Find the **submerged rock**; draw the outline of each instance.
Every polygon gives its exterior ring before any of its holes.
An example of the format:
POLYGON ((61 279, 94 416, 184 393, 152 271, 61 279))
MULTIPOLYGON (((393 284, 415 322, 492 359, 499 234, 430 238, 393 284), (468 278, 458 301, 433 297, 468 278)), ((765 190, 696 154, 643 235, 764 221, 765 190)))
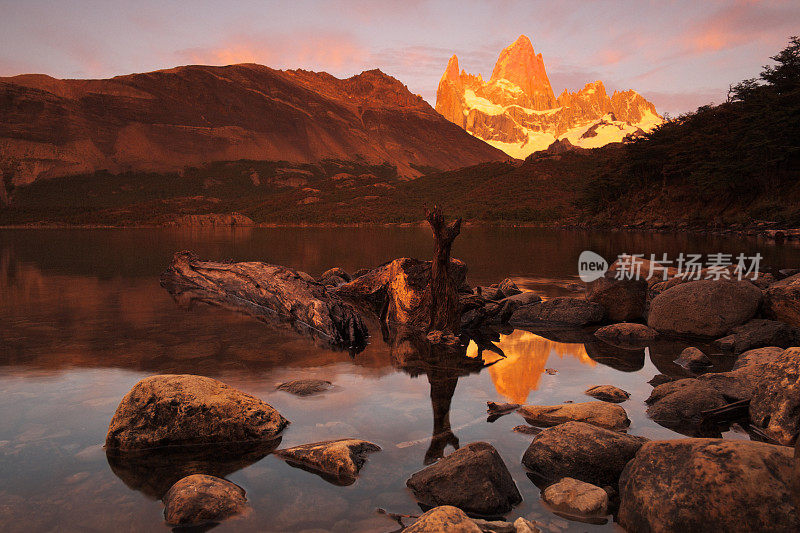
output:
POLYGON ((785 350, 774 362, 767 364, 752 397, 750 405, 750 417, 754 424, 762 428, 780 443, 787 446, 795 443, 800 432, 800 348, 794 347, 785 350))
POLYGON ((605 310, 606 316, 609 320, 617 322, 641 320, 645 316, 648 285, 646 279, 616 279, 615 272, 609 272, 604 276, 588 284, 586 300, 600 304, 605 310))
POLYGON ((619 477, 628 461, 633 458, 646 439, 641 438, 579 422, 569 422, 541 431, 532 441, 523 456, 522 463, 535 474, 537 478, 547 481, 555 481, 567 477, 573 478, 600 486, 616 486, 619 477))
POLYGON ((681 439, 664 441, 653 441, 645 444, 625 469, 620 480, 620 505, 618 521, 628 531, 646 532, 665 531, 755 531, 796 532, 800 526, 791 493, 793 452, 788 448, 763 443, 722 439, 681 439))
POLYGON ((692 371, 699 371, 712 365, 711 361, 699 348, 693 347, 688 347, 682 351, 678 358, 674 361, 676 364, 692 371))
POLYGON ((270 406, 259 399, 211 378, 193 375, 158 375, 141 379, 121 401, 111 421, 106 439, 106 447, 113 449, 128 450, 166 446, 273 439, 289 422, 270 406))
POLYGON ((732 329, 727 336, 717 340, 715 344, 724 350, 739 354, 749 350, 762 347, 774 346, 785 348, 795 345, 800 344, 800 330, 786 323, 762 319, 754 319, 732 329))
POLYGON ((764 294, 764 310, 766 315, 777 320, 790 324, 796 327, 800 328, 800 274, 795 274, 769 286, 764 294))
POLYGON ((662 332, 710 337, 718 337, 726 333, 732 328, 751 320, 758 309, 761 299, 761 290, 748 281, 729 281, 699 280, 679 284, 666 290, 652 299, 648 316, 648 326, 662 332))
POLYGON ((484 442, 475 442, 462 447, 430 466, 412 475, 406 483, 420 503, 431 506, 446 505, 453 505, 469 513, 484 516, 504 515, 512 510, 513 506, 521 502, 522 498, 504 462, 493 446, 484 442))
POLYGON ((567 477, 547 487, 542 493, 543 500, 559 511, 569 514, 584 517, 595 517, 608 515, 609 498, 605 490, 595 485, 567 477))
POLYGON ((164 515, 167 524, 174 526, 196 526, 220 521, 243 512, 248 508, 245 490, 235 484, 221 478, 200 474, 194 474, 178 481, 168 490, 163 500, 165 506, 164 515))
POLYGON ((279 390, 300 396, 306 396, 324 392, 332 388, 332 383, 326 380, 312 379, 300 379, 282 383, 276 387, 279 390))
POLYGON ((550 406, 539 406, 527 405, 520 408, 518 412, 529 424, 541 426, 551 426, 571 421, 585 422, 600 427, 616 430, 621 430, 626 428, 631 424, 626 412, 622 407, 602 401, 554 405, 550 406))
POLYGON ((654 340, 659 336, 657 331, 643 324, 631 323, 623 322, 602 327, 595 331, 595 336, 605 341, 617 344, 639 344, 654 340))
POLYGON ((585 392, 585 394, 593 397, 599 400, 614 403, 620 403, 625 401, 631 397, 629 393, 617 387, 610 385, 599 385, 588 388, 585 392))
POLYGON ((558 297, 521 307, 511 315, 510 320, 511 324, 534 324, 542 322, 553 324, 560 324, 570 326, 582 326, 593 323, 597 323, 603 320, 605 311, 601 305, 578 298, 562 297, 558 297))
POLYGON ((448 505, 442 505, 431 509, 419 517, 419 519, 410 526, 403 530, 404 533, 437 533, 441 532, 466 533, 482 533, 482 531, 462 510, 456 507, 448 505))
POLYGON ((765 368, 782 354, 784 349, 775 347, 766 347, 747 351, 739 356, 730 372, 708 373, 696 377, 698 381, 714 388, 724 396, 734 401, 747 400, 752 398, 756 388, 764 376, 765 368))
POLYGON ((703 383, 696 379, 688 378, 662 384, 654 388, 646 402, 648 404, 647 415, 661 425, 678 432, 690 436, 700 436, 719 435, 719 429, 703 426, 703 411, 722 407, 728 403, 720 392, 707 384, 703 383))
POLYGON ((367 454, 382 450, 379 446, 367 441, 355 439, 342 439, 308 444, 276 451, 274 454, 286 460, 290 464, 316 473, 325 479, 337 485, 351 485, 356 481, 359 471, 365 463, 367 454))

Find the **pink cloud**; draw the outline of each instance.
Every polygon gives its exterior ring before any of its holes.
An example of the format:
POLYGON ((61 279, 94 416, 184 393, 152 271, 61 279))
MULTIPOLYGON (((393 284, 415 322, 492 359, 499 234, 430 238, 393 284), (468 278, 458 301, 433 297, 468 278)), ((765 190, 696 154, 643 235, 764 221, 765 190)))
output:
POLYGON ((259 63, 276 68, 304 68, 314 70, 353 71, 363 68, 370 56, 369 52, 353 38, 347 34, 331 32, 309 32, 301 35, 294 33, 290 35, 274 35, 267 37, 256 37, 245 35, 231 37, 214 46, 183 49, 174 53, 179 62, 186 62, 221 65, 241 63, 259 63))

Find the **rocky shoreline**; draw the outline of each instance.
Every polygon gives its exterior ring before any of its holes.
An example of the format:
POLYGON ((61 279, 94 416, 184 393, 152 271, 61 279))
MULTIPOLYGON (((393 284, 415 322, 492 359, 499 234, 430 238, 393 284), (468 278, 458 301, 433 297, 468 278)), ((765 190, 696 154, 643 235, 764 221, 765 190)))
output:
MULTIPOLYGON (((165 286, 179 300, 186 292, 252 315, 254 306, 278 309, 282 302, 293 301, 278 320, 294 323, 303 309, 303 319, 338 334, 351 350, 361 349, 340 335, 345 331, 368 334, 355 315, 370 314, 384 324, 383 336, 397 358, 421 361, 446 357, 463 357, 469 341, 494 352, 498 332, 514 326, 571 339, 590 336, 621 349, 643 349, 669 337, 713 347, 734 361, 730 372, 707 372, 707 354, 698 347, 687 348, 676 360, 692 377, 654 379, 646 413, 652 420, 689 438, 653 441, 627 433, 630 423, 624 405, 631 395, 611 384, 591 385, 585 393, 595 400, 555 405, 489 404, 490 418, 516 413, 528 424, 514 429, 533 436, 521 459, 545 504, 559 516, 589 523, 604 523, 611 517, 629 531, 757 530, 767 525, 771 531, 795 531, 800 527, 798 465, 794 456, 800 425, 800 273, 769 274, 757 280, 692 280, 667 271, 667 279, 624 279, 616 262, 606 275, 588 284, 584 296, 543 299, 518 288, 510 278, 491 286, 471 287, 466 281, 466 264, 451 258, 446 269, 448 282, 457 293, 460 328, 433 332, 419 326, 419 308, 425 304, 432 274, 431 262, 402 258, 352 275, 335 267, 315 279, 304 273, 261 263, 205 263, 182 251, 165 274, 165 286), (735 423, 746 430, 752 441, 723 439, 721 433, 735 423)), ((247 455, 253 443, 269 443, 265 450, 336 485, 352 485, 369 461, 380 461, 380 445, 353 437, 280 449, 280 436, 289 423, 274 407, 213 379, 190 375, 160 375, 143 379, 123 398, 109 427, 105 448, 115 469, 125 472, 153 450, 170 449, 173 472, 155 493, 164 502, 166 523, 178 526, 207 524, 248 513, 246 491, 224 479, 225 472, 191 454, 191 461, 183 464, 177 451, 195 447, 225 447, 229 459, 247 455)), ((541 531, 544 526, 521 517, 505 521, 523 499, 504 459, 489 442, 472 442, 447 455, 439 454, 405 483, 425 513, 417 517, 383 512, 409 531, 541 531)), ((278 389, 302 396, 324 392, 333 385, 323 380, 282 383, 278 389)), ((315 339, 320 333, 294 327, 298 333, 315 339)))

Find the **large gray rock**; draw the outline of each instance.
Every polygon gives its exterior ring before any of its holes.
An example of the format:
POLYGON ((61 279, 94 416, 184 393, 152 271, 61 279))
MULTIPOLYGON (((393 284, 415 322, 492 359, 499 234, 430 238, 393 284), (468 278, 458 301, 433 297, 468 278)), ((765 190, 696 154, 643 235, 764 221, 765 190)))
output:
POLYGON ((509 297, 523 293, 516 284, 509 278, 505 278, 498 286, 498 288, 502 293, 505 297, 509 297))
POLYGON ((627 428, 630 424, 626 411, 620 406, 610 404, 604 401, 572 403, 547 406, 527 405, 519 408, 517 412, 531 425, 540 426, 552 426, 566 422, 573 421, 585 422, 590 424, 609 429, 620 430, 627 428))
POLYGON ((217 522, 241 513, 248 509, 245 490, 229 481, 216 477, 200 474, 194 474, 177 481, 167 492, 163 499, 165 507, 164 512, 165 521, 171 526, 197 526, 217 522))
POLYGON ((754 319, 732 329, 728 335, 714 342, 722 349, 737 354, 756 348, 771 346, 786 348, 800 344, 800 330, 797 328, 783 322, 761 319, 754 319))
POLYGON ((793 452, 789 448, 749 441, 714 439, 682 439, 665 441, 653 441, 644 445, 625 469, 620 480, 620 505, 618 521, 626 530, 644 533, 653 532, 757 531, 796 532, 800 526, 791 494, 793 452))
POLYGON ((437 533, 441 532, 466 533, 482 533, 483 530, 478 527, 464 512, 456 507, 444 505, 432 508, 422 515, 410 526, 402 531, 405 533, 437 533))
POLYGON ((648 316, 648 325, 660 332, 710 337, 719 337, 733 328, 750 320, 757 312, 761 299, 761 290, 748 281, 700 280, 680 284, 666 290, 652 300, 648 316))
POLYGON ((513 324, 526 324, 547 323, 571 326, 583 326, 589 324, 601 322, 604 317, 604 310, 601 305, 578 298, 557 297, 548 300, 520 307, 511 316, 509 321, 513 324))
POLYGON ((588 284, 586 296, 587 300, 601 305, 604 309, 608 320, 619 322, 640 320, 645 317, 648 283, 644 278, 616 279, 614 272, 609 272, 604 276, 588 284))
POLYGON ((359 471, 366 462, 367 454, 382 450, 379 446, 367 441, 356 439, 341 439, 337 440, 306 444, 277 451, 274 453, 292 465, 300 467, 318 474, 325 479, 335 484, 344 486, 353 484, 357 479, 359 471))
POLYGON ((111 449, 127 450, 179 445, 262 440, 274 438, 289 422, 270 406, 259 399, 211 378, 193 375, 159 375, 141 379, 121 401, 111 421, 106 439, 106 446, 111 449))
POLYGON ((514 506, 523 500, 506 466, 494 447, 484 442, 476 442, 467 445, 411 476, 406 483, 420 503, 431 506, 452 505, 472 514, 487 516, 503 515, 511 511, 514 506))
POLYGON ((796 327, 800 327, 800 274, 796 274, 777 282, 768 287, 764 294, 764 310, 766 315, 777 320, 790 324, 796 327))
POLYGON ((624 467, 635 455, 645 440, 641 438, 579 422, 567 422, 540 432, 533 440, 524 454, 522 463, 541 479, 555 481, 565 477, 570 477, 600 486, 615 486, 624 467))
POLYGON ((755 390, 750 403, 750 417, 754 424, 761 427, 781 444, 790 445, 794 443, 800 432, 800 348, 794 347, 785 350, 775 361, 765 366, 763 373, 755 390))

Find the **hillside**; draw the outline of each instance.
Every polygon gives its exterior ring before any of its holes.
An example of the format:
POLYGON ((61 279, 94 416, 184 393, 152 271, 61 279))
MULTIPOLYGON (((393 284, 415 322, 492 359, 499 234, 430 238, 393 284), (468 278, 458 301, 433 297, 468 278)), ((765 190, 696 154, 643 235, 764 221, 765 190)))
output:
POLYGON ((423 176, 408 182, 394 165, 331 159, 310 163, 241 160, 192 166, 170 173, 128 172, 116 175, 101 171, 55 180, 43 180, 11 190, 10 206, 0 210, 0 224, 66 223, 71 224, 193 224, 192 215, 221 215, 237 213, 259 224, 418 222, 425 207, 436 203, 470 221, 610 226, 675 227, 748 226, 767 222, 800 226, 800 42, 796 37, 757 78, 732 86, 730 101, 718 106, 706 106, 672 120, 632 141, 591 149, 576 149, 563 142, 523 160, 494 161, 448 171, 416 166, 423 176))
POLYGON ((338 79, 328 74, 298 70, 282 71, 255 64, 242 64, 223 67, 191 66, 101 80, 60 80, 42 75, 25 75, 0 79, 0 170, 7 184, 24 185, 40 179, 106 171, 113 174, 130 171, 167 173, 220 161, 250 160, 312 163, 325 159, 355 160, 368 164, 394 164, 403 178, 420 176, 419 167, 450 169, 492 160, 508 159, 506 155, 480 141, 444 119, 420 97, 412 94, 397 80, 374 69, 346 79, 338 79))

